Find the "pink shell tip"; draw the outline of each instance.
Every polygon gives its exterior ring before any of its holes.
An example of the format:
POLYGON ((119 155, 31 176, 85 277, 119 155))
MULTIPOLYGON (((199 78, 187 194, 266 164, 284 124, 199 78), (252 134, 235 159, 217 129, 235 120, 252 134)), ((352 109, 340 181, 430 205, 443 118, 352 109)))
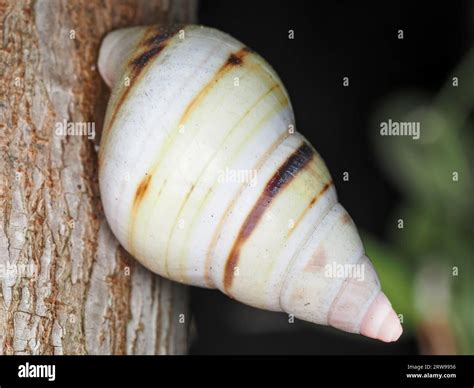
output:
POLYGON ((371 338, 378 339, 385 342, 393 342, 398 340, 403 331, 400 321, 391 304, 383 292, 380 292, 376 298, 375 298, 362 321, 360 332, 361 334, 371 338))

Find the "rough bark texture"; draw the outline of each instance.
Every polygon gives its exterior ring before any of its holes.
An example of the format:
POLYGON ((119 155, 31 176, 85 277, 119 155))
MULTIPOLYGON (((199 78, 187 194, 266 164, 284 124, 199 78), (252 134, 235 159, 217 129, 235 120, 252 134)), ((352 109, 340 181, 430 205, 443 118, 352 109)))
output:
POLYGON ((32 1, 0 0, 0 323, 0 354, 170 354, 186 352, 189 319, 186 288, 152 274, 137 263, 119 246, 106 224, 101 207, 97 179, 97 147, 109 91, 99 76, 96 66, 99 45, 106 32, 120 27, 169 21, 188 22, 194 20, 196 12, 195 0, 160 1, 156 0, 44 0, 32 1), (91 141, 87 136, 64 136, 56 134, 55 125, 64 121, 78 123, 95 123, 96 139, 91 141))

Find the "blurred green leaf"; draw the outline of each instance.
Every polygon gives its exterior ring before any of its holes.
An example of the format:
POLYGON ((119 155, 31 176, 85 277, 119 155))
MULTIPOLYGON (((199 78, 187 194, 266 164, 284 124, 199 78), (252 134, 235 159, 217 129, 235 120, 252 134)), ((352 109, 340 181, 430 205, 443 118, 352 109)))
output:
POLYGON ((415 326, 417 318, 415 312, 413 301, 414 301, 413 292, 413 281, 414 267, 415 263, 411 263, 400 255, 394 250, 388 246, 378 241, 367 233, 362 232, 362 237, 367 254, 373 262, 380 279, 383 290, 391 302, 397 314, 403 314, 403 325, 405 329, 412 330, 415 326))
POLYGON ((443 208, 445 212, 457 212, 460 216, 472 208, 470 197, 465 194, 474 190, 473 182, 474 180, 472 168, 469 161, 471 138, 466 131, 462 131, 450 122, 445 112, 431 105, 420 96, 413 93, 406 93, 396 96, 384 104, 378 112, 374 121, 374 138, 376 150, 384 168, 393 180, 410 201, 422 202, 425 206, 443 208), (409 136, 381 136, 379 131, 380 123, 390 120, 401 122, 407 122, 420 123, 420 139, 416 140, 409 136), (457 206, 452 206, 453 201, 457 206))

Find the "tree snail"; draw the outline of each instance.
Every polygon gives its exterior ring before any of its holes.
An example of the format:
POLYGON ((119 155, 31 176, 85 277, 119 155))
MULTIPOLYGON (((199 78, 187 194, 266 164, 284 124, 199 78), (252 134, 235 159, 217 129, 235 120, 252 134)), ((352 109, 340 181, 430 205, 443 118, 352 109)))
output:
POLYGON ((397 340, 403 331, 399 319, 381 289, 377 274, 368 258, 351 217, 338 202, 333 182, 321 157, 302 135, 294 131, 294 116, 286 89, 273 69, 263 58, 229 35, 211 28, 190 25, 137 27, 114 31, 106 36, 100 50, 99 69, 106 83, 113 88, 106 115, 99 153, 99 181, 104 210, 113 233, 130 254, 152 271, 164 277, 190 285, 217 289, 246 304, 268 310, 283 311, 298 318, 389 342, 397 340))

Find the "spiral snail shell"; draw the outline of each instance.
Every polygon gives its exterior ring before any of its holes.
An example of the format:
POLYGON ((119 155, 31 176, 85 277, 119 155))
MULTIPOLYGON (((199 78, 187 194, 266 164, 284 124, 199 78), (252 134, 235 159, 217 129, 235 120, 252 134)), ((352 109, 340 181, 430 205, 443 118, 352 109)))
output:
POLYGON ((102 200, 106 216, 113 232, 123 246, 137 259, 152 271, 172 280, 201 287, 216 288, 246 304, 268 310, 283 311, 298 318, 389 342, 397 340, 403 331, 398 318, 381 289, 379 280, 367 256, 351 217, 338 202, 333 182, 323 160, 303 136, 293 131, 294 116, 287 92, 277 74, 263 58, 229 35, 211 28, 190 25, 137 27, 115 31, 107 35, 100 50, 99 69, 105 81, 113 88, 107 111, 99 154, 99 177, 102 200), (249 172, 253 179, 232 179, 226 172, 249 172), (353 276, 343 269, 358 267, 361 276, 353 276))

